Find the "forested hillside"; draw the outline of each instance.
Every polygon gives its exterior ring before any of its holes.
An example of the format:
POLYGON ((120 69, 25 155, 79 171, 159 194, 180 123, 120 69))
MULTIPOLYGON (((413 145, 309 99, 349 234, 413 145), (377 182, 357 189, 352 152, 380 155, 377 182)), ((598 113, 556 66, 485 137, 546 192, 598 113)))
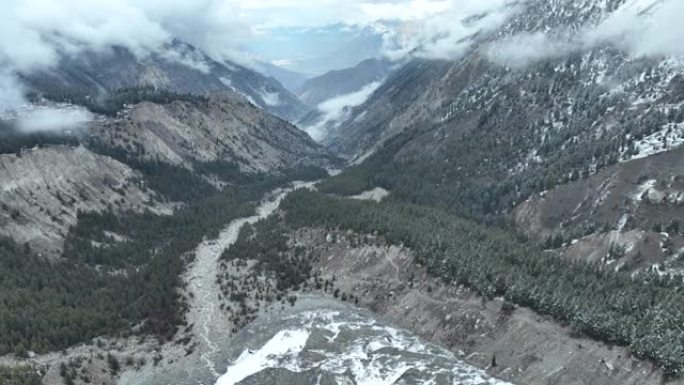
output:
MULTIPOLYGON (((681 283, 655 274, 635 277, 605 269, 597 265, 551 257, 507 232, 458 218, 443 211, 391 200, 379 204, 329 197, 318 192, 299 191, 290 195, 282 204, 287 225, 281 232, 308 226, 321 226, 331 229, 351 229, 362 234, 381 234, 392 244, 401 244, 413 250, 418 263, 426 267, 432 275, 472 288, 486 298, 503 297, 512 303, 530 308, 541 314, 550 315, 558 321, 570 325, 580 333, 605 342, 629 347, 635 356, 652 360, 658 364, 668 376, 679 376, 684 368, 684 334, 681 329, 684 313, 681 283)), ((277 248, 279 243, 264 241, 264 245, 277 248)), ((274 239, 272 230, 262 235, 270 239, 274 239)), ((277 253, 267 252, 265 254, 277 258, 277 253)))
POLYGON ((155 184, 163 194, 166 186, 172 186, 171 196, 191 198, 184 207, 171 216, 111 212, 80 214, 77 226, 70 230, 62 258, 56 262, 34 255, 29 248, 3 238, 0 250, 1 290, 4 294, 0 307, 0 354, 13 353, 23 357, 28 350, 40 353, 65 348, 103 334, 130 333, 133 326, 143 322, 139 332, 158 335, 162 340, 173 336, 177 327, 183 322, 184 302, 179 293, 180 275, 192 254, 187 254, 205 237, 215 235, 225 224, 238 217, 250 215, 261 195, 291 180, 319 179, 325 171, 313 169, 291 172, 279 177, 262 176, 247 184, 218 191, 197 176, 178 179, 179 172, 158 173, 158 167, 142 167, 156 180, 155 184), (202 195, 178 195, 177 191, 191 191, 198 188, 202 189, 202 195))

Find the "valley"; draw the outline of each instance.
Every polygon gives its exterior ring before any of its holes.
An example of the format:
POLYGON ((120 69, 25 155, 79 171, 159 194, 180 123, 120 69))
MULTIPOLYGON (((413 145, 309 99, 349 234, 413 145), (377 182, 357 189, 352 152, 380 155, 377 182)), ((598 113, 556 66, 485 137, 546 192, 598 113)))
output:
POLYGON ((107 2, 83 8, 71 0, 50 7, 50 17, 27 0, 12 0, 0 39, 0 385, 214 385, 322 384, 405 385, 429 384, 508 385, 684 385, 684 53, 677 37, 684 33, 676 17, 684 8, 677 0, 526 0, 475 2, 400 0, 385 4, 346 2, 333 12, 327 3, 316 6, 203 2, 107 2))

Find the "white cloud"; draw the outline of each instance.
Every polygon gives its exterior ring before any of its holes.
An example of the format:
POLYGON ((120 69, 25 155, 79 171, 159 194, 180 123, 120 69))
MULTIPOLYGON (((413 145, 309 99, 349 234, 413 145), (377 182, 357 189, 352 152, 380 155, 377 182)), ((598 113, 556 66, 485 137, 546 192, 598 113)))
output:
POLYGON ((574 51, 588 50, 607 45, 619 47, 635 57, 648 56, 684 56, 684 46, 681 41, 684 34, 684 24, 680 19, 684 12, 684 3, 680 0, 647 1, 641 0, 630 0, 597 25, 587 26, 572 35, 562 31, 553 31, 553 33, 521 33, 493 43, 485 51, 490 59, 500 64, 512 67, 521 67, 541 60, 560 57, 574 51))
POLYGON ((486 54, 492 61, 509 67, 518 68, 526 66, 545 59, 560 57, 570 52, 582 49, 582 44, 572 39, 565 39, 559 36, 552 37, 541 32, 535 33, 521 33, 495 42, 489 45, 486 49, 486 54))
POLYGON ((0 70, 0 118, 7 112, 6 110, 12 107, 20 105, 24 102, 24 98, 21 85, 17 81, 15 77, 9 72, 0 70))
MULTIPOLYGON (((117 45, 126 47, 139 57, 158 51, 175 37, 197 46, 215 58, 224 59, 230 58, 247 60, 238 43, 251 33, 249 28, 240 23, 236 3, 226 0, 5 0, 0 18, 0 66, 3 70, 0 79, 3 86, 0 90, 0 110, 14 107, 24 101, 19 98, 20 89, 16 87, 15 73, 48 68, 55 65, 61 53, 74 54, 84 49, 97 50, 117 45)), ((167 58, 203 71, 208 71, 207 65, 190 56, 166 54, 167 58)))
MULTIPOLYGON (((406 9, 407 13, 403 18, 403 22, 397 27, 389 29, 385 36, 388 57, 396 59, 409 55, 432 59, 454 59, 462 56, 474 41, 470 38, 480 32, 486 32, 496 28, 503 24, 518 8, 511 5, 505 0, 480 1, 476 0, 464 0, 460 1, 450 1, 434 2, 416 1, 412 2, 414 9, 410 6, 406 9), (429 6, 422 3, 430 3, 429 6), (414 15, 413 19, 408 15, 414 15)), ((402 14, 398 11, 397 16, 402 14)))
POLYGON ((662 0, 664 1, 638 2, 628 2, 597 27, 586 32, 586 37, 592 44, 599 44, 605 42, 616 44, 628 50, 637 56, 675 55, 684 56, 684 46, 681 41, 684 36, 684 24, 681 19, 684 14, 684 3, 680 0, 662 0))
POLYGON ((52 132, 78 128, 87 122, 92 121, 92 115, 86 110, 82 108, 56 109, 58 108, 37 108, 19 116, 17 125, 20 131, 25 132, 52 132))
POLYGON ((377 81, 366 85, 359 90, 351 93, 335 97, 319 104, 317 108, 321 114, 321 118, 315 123, 307 127, 302 128, 315 140, 319 141, 325 138, 329 127, 339 124, 344 121, 351 108, 361 105, 381 86, 383 81, 377 81))

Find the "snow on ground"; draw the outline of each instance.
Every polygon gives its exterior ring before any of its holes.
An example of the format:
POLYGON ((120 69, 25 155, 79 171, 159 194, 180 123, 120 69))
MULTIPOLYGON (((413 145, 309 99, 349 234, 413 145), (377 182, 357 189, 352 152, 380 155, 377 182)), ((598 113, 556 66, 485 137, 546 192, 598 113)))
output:
POLYGON ((227 372, 217 380, 217 385, 232 385, 237 384, 244 379, 262 370, 280 365, 280 357, 295 355, 299 354, 303 349, 310 334, 308 330, 284 330, 279 332, 260 349, 256 352, 252 352, 248 349, 244 351, 232 366, 228 368, 227 372))
POLYGON ((368 200, 372 201, 379 202, 390 194, 387 190, 378 187, 371 190, 366 191, 354 196, 349 197, 352 199, 361 200, 368 200))
POLYGON ((650 135, 635 143, 636 147, 640 152, 626 160, 630 160, 642 158, 659 153, 669 151, 678 147, 684 143, 684 123, 677 124, 667 124, 661 130, 650 135))
POLYGON ((265 369, 278 369, 278 375, 284 376, 288 373, 313 373, 320 379, 322 375, 333 379, 338 384, 353 383, 359 385, 389 385, 397 383, 420 383, 425 384, 444 383, 448 380, 455 385, 506 385, 507 383, 490 377, 484 371, 465 364, 452 353, 440 347, 426 343, 409 333, 383 324, 367 316, 329 309, 306 311, 283 319, 272 336, 259 349, 245 349, 218 380, 216 385, 233 385, 265 369))
POLYGON ((639 185, 636 190, 631 197, 633 201, 639 202, 642 201, 643 194, 654 188, 657 182, 655 179, 651 179, 646 181, 639 185))

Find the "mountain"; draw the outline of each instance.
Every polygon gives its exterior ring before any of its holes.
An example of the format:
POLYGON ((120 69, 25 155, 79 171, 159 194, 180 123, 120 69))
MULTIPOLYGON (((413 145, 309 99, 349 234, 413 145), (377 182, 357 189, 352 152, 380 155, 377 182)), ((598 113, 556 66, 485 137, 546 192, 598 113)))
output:
POLYGON ((208 92, 219 91, 233 91, 242 95, 255 105, 277 116, 293 122, 307 112, 308 108, 274 78, 267 77, 249 68, 233 63, 215 61, 191 45, 176 40, 160 51, 137 56, 126 48, 115 46, 100 50, 87 49, 75 54, 62 53, 57 67, 20 74, 30 91, 54 97, 62 96, 99 98, 104 94, 123 88, 150 86, 175 92, 200 95, 208 92))
POLYGON ((302 131, 283 120, 267 114, 241 97, 230 93, 210 95, 206 100, 194 101, 176 101, 166 104, 144 102, 130 107, 116 117, 92 124, 87 133, 108 147, 119 149, 139 159, 159 161, 190 168, 194 162, 214 162, 218 161, 236 163, 244 172, 268 172, 305 165, 325 164, 327 155, 324 150, 302 131))
POLYGON ((300 72, 292 71, 282 67, 265 62, 259 62, 257 65, 259 72, 267 76, 275 78, 277 80, 290 91, 294 93, 310 78, 310 76, 300 72))
MULTIPOLYGON (((634 229, 648 233, 675 223, 678 210, 669 210, 680 203, 664 201, 657 219, 644 220, 647 211, 655 208, 643 202, 633 207, 633 195, 645 181, 657 180, 647 190, 655 196, 677 196, 681 165, 664 162, 659 172, 651 165, 661 163, 655 154, 673 152, 684 140, 684 61, 674 56, 635 56, 607 41, 591 46, 579 46, 538 58, 522 65, 503 64, 492 51, 510 41, 543 32, 548 36, 580 34, 590 25, 598 25, 612 15, 628 13, 647 18, 660 2, 609 1, 603 7, 572 0, 557 0, 531 3, 495 31, 473 36, 472 46, 462 58, 456 61, 415 59, 390 75, 366 102, 349 110, 343 123, 335 127, 322 142, 332 151, 361 165, 347 173, 347 182, 371 181, 412 202, 434 205, 486 222, 503 222, 516 210, 527 219, 517 221, 538 238, 561 233, 557 247, 585 236, 598 236, 617 229, 622 234, 634 229), (538 207, 539 215, 518 206, 536 194, 546 194, 544 198, 533 198, 532 207, 538 207), (614 206, 606 207, 601 192, 607 182, 614 206), (579 205, 567 207, 569 195, 579 205), (542 232, 536 227, 540 219, 544 224, 542 232), (616 174, 622 182, 611 185, 616 174), (604 210, 616 210, 610 216, 604 210)), ((641 250, 644 268, 678 256, 679 237, 674 233, 667 252, 641 250)), ((634 245, 625 238, 614 238, 615 247, 629 248, 634 245)))
POLYGON ((587 260, 631 272, 653 268, 661 274, 681 274, 683 267, 679 257, 684 249, 684 238, 681 228, 681 219, 684 215, 684 147, 610 166, 586 178, 579 179, 534 196, 516 207, 513 212, 514 223, 530 237, 550 249, 557 248, 561 254, 572 259, 587 260))
MULTIPOLYGON (((0 152, 0 181, 5 188, 2 192, 3 209, 0 224, 0 234, 29 245, 48 256, 55 257, 61 254, 63 243, 71 228, 77 225, 78 214, 90 212, 149 212, 166 215, 174 214, 173 205, 157 203, 161 197, 184 200, 197 196, 184 183, 182 176, 207 180, 195 186, 199 189, 222 188, 239 180, 239 175, 259 173, 270 174, 303 167, 328 165, 330 160, 326 152, 302 131, 283 120, 269 115, 232 91, 203 97, 187 98, 161 103, 146 101, 130 105, 113 117, 96 116, 81 127, 59 132, 33 134, 17 131, 9 125, 0 131, 4 143, 0 152), (179 185, 166 192, 167 185, 140 183, 150 177, 163 179, 163 172, 169 173, 169 183, 179 185)), ((50 104, 35 109, 72 110, 72 106, 50 104)))
POLYGON ((360 63, 354 67, 341 70, 331 71, 323 75, 307 80, 299 89, 297 93, 301 100, 311 106, 316 106, 325 101, 339 96, 349 94, 357 91, 371 83, 383 80, 392 70, 395 64, 387 59, 369 59, 360 63))

